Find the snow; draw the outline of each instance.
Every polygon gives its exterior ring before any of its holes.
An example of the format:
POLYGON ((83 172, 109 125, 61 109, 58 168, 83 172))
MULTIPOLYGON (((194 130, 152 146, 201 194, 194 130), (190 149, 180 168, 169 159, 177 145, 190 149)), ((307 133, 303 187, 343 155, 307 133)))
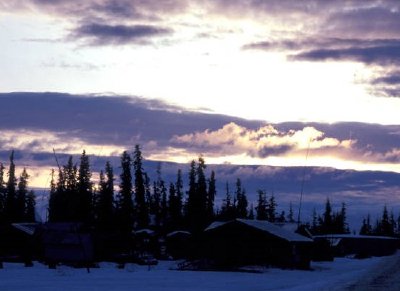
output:
POLYGON ((298 234, 294 232, 288 230, 283 227, 278 226, 267 221, 256 220, 242 219, 234 219, 236 220, 225 222, 216 222, 212 223, 209 227, 207 227, 205 231, 207 231, 218 228, 229 223, 233 223, 231 222, 236 221, 257 229, 270 233, 287 241, 292 242, 312 242, 312 240, 304 236, 298 234))
POLYGON ((190 291, 225 290, 236 291, 250 290, 254 291, 275 290, 289 290, 293 291, 310 290, 342 290, 367 276, 379 266, 385 264, 386 260, 393 260, 393 256, 359 260, 347 258, 339 258, 332 262, 312 262, 313 271, 287 270, 249 266, 249 270, 256 270, 260 273, 242 272, 214 272, 192 271, 179 271, 170 269, 176 266, 178 262, 162 261, 156 266, 148 267, 128 263, 124 269, 118 269, 115 263, 101 263, 99 268, 90 269, 90 273, 86 273, 86 269, 76 269, 65 266, 58 266, 56 270, 50 269, 36 261, 33 268, 24 268, 23 264, 13 263, 4 263, 4 269, 0 269, 0 290, 7 290, 20 291, 24 290, 37 291, 51 291, 68 290, 81 291, 130 290, 153 291, 163 290, 170 291, 184 290, 190 291))

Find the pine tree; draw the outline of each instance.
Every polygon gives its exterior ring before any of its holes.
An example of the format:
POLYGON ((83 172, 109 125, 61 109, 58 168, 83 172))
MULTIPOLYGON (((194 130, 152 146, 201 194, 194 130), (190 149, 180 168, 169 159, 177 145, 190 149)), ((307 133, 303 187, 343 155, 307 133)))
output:
POLYGON ((177 175, 177 179, 175 184, 176 194, 177 203, 176 208, 176 214, 178 219, 177 223, 177 227, 183 227, 183 220, 182 222, 183 216, 184 196, 183 188, 182 173, 180 169, 178 169, 177 175))
POLYGON ((60 206, 59 200, 60 200, 58 195, 57 186, 55 180, 55 172, 53 168, 51 171, 50 191, 49 196, 48 216, 47 218, 49 222, 53 222, 58 221, 59 210, 60 206))
POLYGON ((329 198, 328 197, 325 206, 325 211, 323 215, 323 223, 321 226, 321 231, 325 234, 331 233, 332 231, 332 209, 329 198))
POLYGON ((16 194, 15 221, 18 222, 23 222, 25 219, 26 206, 26 202, 28 191, 28 182, 29 176, 25 168, 24 167, 23 171, 20 176, 18 184, 18 189, 16 194))
POLYGON ((148 226, 149 220, 148 206, 146 202, 145 195, 146 195, 145 191, 144 174, 142 164, 142 160, 143 160, 141 151, 139 145, 136 145, 133 156, 133 162, 135 182, 135 203, 137 226, 139 228, 143 228, 148 226))
POLYGON ((159 187, 160 181, 160 177, 158 181, 153 183, 153 193, 150 205, 150 213, 154 218, 154 222, 157 228, 161 225, 161 192, 159 187))
POLYGON ((377 233, 380 235, 389 236, 393 236, 394 234, 394 230, 393 225, 391 225, 389 218, 388 209, 387 211, 387 207, 385 204, 383 211, 381 221, 378 223, 379 227, 378 226, 377 233))
POLYGON ((370 223, 370 214, 368 214, 367 217, 367 219, 364 218, 362 224, 362 226, 359 233, 361 235, 371 235, 372 233, 372 227, 370 223))
POLYGON ((91 177, 89 158, 86 153, 84 149, 80 159, 80 163, 78 176, 77 183, 77 188, 78 190, 75 209, 76 213, 76 220, 83 222, 88 222, 92 219, 93 207, 92 203, 93 199, 93 195, 91 177))
POLYGON ((131 161, 131 158, 127 151, 124 151, 121 157, 121 168, 120 181, 117 205, 117 214, 119 226, 123 232, 130 233, 133 227, 133 212, 132 189, 131 161))
POLYGON ((161 225, 164 231, 167 225, 168 217, 168 212, 167 189, 163 180, 161 180, 160 186, 161 202, 160 217, 161 225))
POLYGON ((248 214, 248 219, 253 220, 255 219, 254 210, 253 204, 251 204, 250 207, 249 216, 248 214))
POLYGON ((15 174, 14 153, 14 151, 12 151, 9 158, 10 162, 8 174, 8 180, 6 186, 6 195, 5 212, 6 220, 9 222, 15 222, 17 217, 17 205, 16 192, 17 180, 15 174))
POLYGON ((275 200, 274 194, 272 194, 267 204, 267 220, 270 222, 275 222, 276 220, 276 212, 277 204, 275 200))
POLYGON ((80 199, 78 189, 78 181, 77 172, 78 174, 77 166, 73 162, 73 158, 71 155, 68 160, 66 165, 63 166, 63 172, 59 176, 60 178, 58 184, 57 194, 60 200, 59 203, 60 208, 59 209, 60 213, 57 215, 61 216, 59 221, 67 222, 72 221, 80 221, 81 210, 79 205, 80 199))
POLYGON ((114 179, 113 168, 107 160, 105 167, 105 176, 102 170, 100 173, 100 177, 98 198, 96 202, 96 207, 97 225, 99 229, 104 230, 109 230, 113 227, 114 215, 114 179))
POLYGON ((287 218, 288 222, 293 223, 295 222, 293 209, 292 204, 292 202, 290 202, 289 207, 289 212, 287 218))
POLYGON ((24 221, 27 222, 34 222, 36 221, 35 212, 35 208, 36 204, 34 191, 30 190, 26 196, 25 208, 25 212, 24 214, 25 216, 24 221))
POLYGON ((179 222, 180 216, 178 205, 178 201, 175 187, 174 183, 170 183, 169 190, 168 203, 168 226, 169 230, 177 229, 177 226, 179 222))
POLYGON ((0 165, 0 224, 4 222, 5 216, 5 212, 6 194, 6 190, 4 178, 5 168, 3 164, 1 162, 0 165))
POLYGON ((270 217, 268 217, 267 206, 266 194, 265 191, 261 190, 259 190, 257 191, 258 195, 258 203, 256 207, 256 219, 259 220, 266 220, 270 217))
POLYGON ((239 218, 247 218, 248 213, 247 212, 248 202, 246 194, 245 189, 243 189, 241 184, 241 180, 238 178, 236 182, 236 198, 237 202, 236 213, 236 217, 239 218))
POLYGON ((208 185, 207 202, 206 209, 207 207, 207 218, 208 222, 211 222, 214 218, 214 202, 216 194, 216 184, 215 173, 216 172, 212 171, 208 185))
POLYGON ((236 211, 234 206, 231 200, 231 195, 229 186, 228 182, 226 182, 225 191, 225 198, 222 205, 220 215, 220 219, 226 221, 234 219, 236 215, 236 211))

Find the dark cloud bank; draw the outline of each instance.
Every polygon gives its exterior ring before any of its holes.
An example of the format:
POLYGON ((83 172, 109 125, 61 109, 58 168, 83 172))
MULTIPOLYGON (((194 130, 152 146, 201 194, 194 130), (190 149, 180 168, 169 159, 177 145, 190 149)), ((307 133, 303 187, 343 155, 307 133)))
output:
MULTIPOLYGON (((230 122, 255 130, 266 123, 262 121, 251 121, 228 116, 193 112, 155 100, 147 100, 136 97, 118 96, 73 95, 58 93, 26 93, 0 93, 0 131, 11 131, 26 130, 55 132, 67 139, 75 137, 83 140, 89 144, 117 145, 132 150, 135 143, 144 144, 155 141, 157 145, 152 151, 168 146, 176 146, 170 141, 173 136, 219 129, 230 122)), ((384 203, 388 203, 389 207, 399 212, 400 206, 394 194, 400 192, 400 174, 385 172, 362 172, 310 167, 306 169, 305 192, 305 215, 315 207, 322 206, 326 197, 330 197, 335 203, 346 202, 355 222, 368 212, 380 211, 384 203)), ((217 173, 218 187, 217 201, 223 200, 225 181, 231 183, 233 190, 235 178, 241 178, 251 201, 256 201, 256 189, 265 189, 270 193, 274 192, 284 211, 290 202, 295 205, 298 201, 304 168, 300 167, 285 168, 281 167, 224 165, 209 165, 207 171, 214 169, 217 173)), ((329 136, 340 139, 356 139, 358 150, 379 153, 383 153, 400 145, 400 125, 386 126, 374 124, 350 123, 329 124, 288 122, 274 125, 279 131, 300 130, 307 126, 312 126, 329 136)), ((18 167, 31 163, 39 166, 56 167, 52 151, 49 147, 48 152, 37 153, 16 150, 16 163, 18 167)), ((167 181, 174 181, 178 167, 184 171, 185 180, 189 165, 162 162, 162 173, 167 181)), ((118 176, 119 170, 119 158, 91 156, 92 167, 96 172, 103 168, 106 161, 110 159, 118 176)), ((157 162, 147 160, 144 167, 151 177, 156 177, 157 162)), ((1 144, 0 161, 7 165, 9 149, 4 149, 1 144)), ((57 153, 61 164, 66 162, 68 156, 62 153, 57 153)), ((147 151, 144 147, 143 152, 145 156, 147 151)))

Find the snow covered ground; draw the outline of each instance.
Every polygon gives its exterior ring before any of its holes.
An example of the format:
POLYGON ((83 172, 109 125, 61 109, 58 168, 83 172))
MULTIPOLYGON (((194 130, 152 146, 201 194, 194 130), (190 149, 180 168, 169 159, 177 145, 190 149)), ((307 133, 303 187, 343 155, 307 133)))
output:
MULTIPOLYGON (((24 268, 23 264, 11 263, 4 263, 4 269, 0 269, 0 290, 18 291, 23 290, 37 291, 64 290, 84 291, 125 290, 155 291, 162 290, 171 291, 176 290, 195 291, 219 290, 241 291, 282 290, 342 290, 349 286, 353 286, 362 278, 370 275, 372 271, 387 261, 394 261, 393 257, 372 258, 361 260, 342 258, 338 258, 333 262, 312 262, 313 271, 285 270, 271 268, 261 269, 262 273, 220 272, 206 272, 182 271, 170 270, 177 264, 173 262, 161 262, 156 266, 150 268, 129 263, 124 269, 117 269, 114 263, 101 263, 100 268, 92 269, 87 273, 86 269, 76 269, 60 265, 55 271, 37 262, 32 268, 24 268)), ((400 253, 394 256, 400 257, 400 253)))

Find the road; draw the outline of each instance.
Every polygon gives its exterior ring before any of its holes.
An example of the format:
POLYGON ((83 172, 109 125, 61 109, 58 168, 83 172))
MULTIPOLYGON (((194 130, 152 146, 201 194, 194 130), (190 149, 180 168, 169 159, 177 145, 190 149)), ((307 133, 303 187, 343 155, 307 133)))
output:
POLYGON ((383 290, 387 291, 396 290, 396 291, 400 290, 400 252, 397 252, 396 255, 388 257, 379 264, 366 273, 366 276, 362 279, 348 286, 347 286, 345 290, 357 291, 376 290, 383 290))

